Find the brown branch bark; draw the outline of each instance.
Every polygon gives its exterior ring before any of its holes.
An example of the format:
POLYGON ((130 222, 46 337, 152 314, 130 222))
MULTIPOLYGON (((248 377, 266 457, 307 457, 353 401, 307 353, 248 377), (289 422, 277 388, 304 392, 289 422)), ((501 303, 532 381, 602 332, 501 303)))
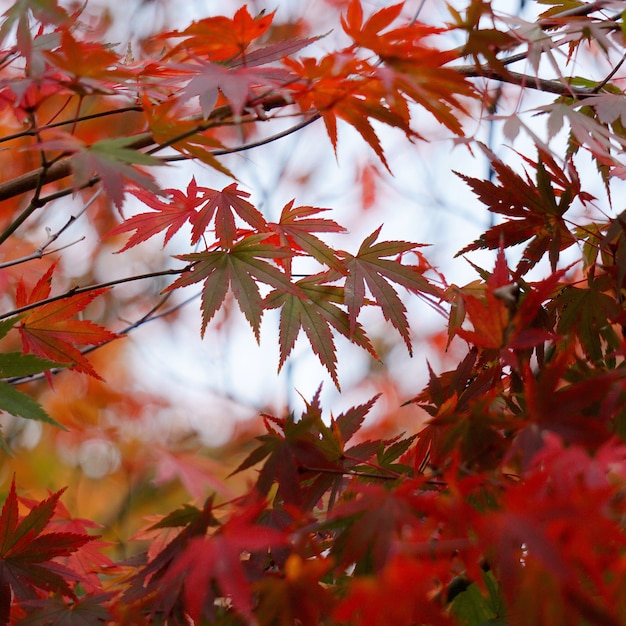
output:
MULTIPOLYGON (((23 194, 36 189, 39 184, 47 184, 68 177, 71 173, 70 158, 65 158, 55 163, 49 167, 41 182, 43 168, 39 168, 23 174, 0 184, 0 202, 23 194)), ((203 126, 209 127, 220 120, 227 119, 232 116, 231 106, 226 105, 215 109, 204 123, 199 124, 198 132, 204 130, 203 126)), ((254 107, 258 106, 267 111, 273 109, 287 106, 291 103, 281 96, 272 96, 250 105, 254 107)), ((136 150, 160 145, 149 133, 139 134, 137 140, 127 147, 136 150)))
POLYGON ((577 97, 581 99, 596 94, 594 89, 573 86, 558 80, 545 79, 522 73, 511 71, 505 73, 501 73, 493 70, 490 66, 482 65, 466 65, 453 68, 461 74, 469 78, 476 78, 480 77, 516 85, 525 88, 529 88, 559 95, 565 95, 577 97))

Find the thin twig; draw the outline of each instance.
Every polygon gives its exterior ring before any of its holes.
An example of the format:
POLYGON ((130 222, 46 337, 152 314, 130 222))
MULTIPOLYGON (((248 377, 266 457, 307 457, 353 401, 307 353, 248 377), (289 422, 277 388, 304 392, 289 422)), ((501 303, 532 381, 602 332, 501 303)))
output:
POLYGON ((112 287, 131 282, 163 276, 174 275, 179 275, 190 270, 193 265, 189 265, 183 268, 164 270, 122 278, 83 287, 75 287, 61 294, 38 301, 12 310, 4 313, 0 313, 0 320, 8 318, 37 308, 51 303, 78 295, 112 287))
MULTIPOLYGON (((173 292, 169 292, 161 300, 139 319, 117 332, 115 337, 97 345, 87 347, 80 350, 81 355, 85 355, 105 346, 122 336, 127 335, 138 328, 146 324, 168 316, 176 312, 193 301, 200 297, 202 292, 199 292, 183 301, 157 314, 156 313, 171 296, 173 292)), ((10 378, 4 380, 12 385, 16 385, 28 382, 33 382, 44 379, 47 374, 55 375, 68 369, 59 367, 48 370, 34 375, 10 378)))
POLYGON ((464 65, 455 67, 454 70, 469 78, 476 78, 481 77, 489 79, 517 85, 522 87, 534 89, 539 91, 563 95, 575 96, 582 99, 595 94, 594 88, 577 87, 558 80, 545 79, 526 74, 510 71, 505 75, 494 70, 489 65, 464 65))
POLYGON ((421 0, 420 4, 416 10, 410 22, 409 21, 409 26, 410 26, 414 25, 417 21, 426 2, 426 0, 421 0))
POLYGON ((599 93, 608 83, 619 70, 624 63, 626 59, 626 52, 620 60, 612 69, 609 73, 594 89, 594 93, 599 93))
POLYGON ((28 255, 2 263, 0 263, 0 269, 3 269, 28 262, 32 260, 37 260, 49 255, 65 250, 85 240, 84 236, 65 245, 46 251, 41 247, 32 253, 28 255))
MULTIPOLYGON (((308 126, 321 118, 321 113, 316 113, 307 119, 285 130, 260 140, 232 148, 227 148, 210 151, 211 156, 221 156, 238 153, 244 151, 263 146, 290 135, 308 126)), ((183 155, 174 155, 176 156, 162 158, 165 162, 172 162, 186 160, 194 157, 183 155)))
POLYGON ((18 265, 33 260, 40 259, 45 256, 68 248, 85 239, 85 236, 71 243, 47 252, 45 251, 72 224, 81 217, 102 193, 102 189, 99 189, 85 204, 83 208, 79 211, 77 215, 72 215, 62 227, 57 232, 50 234, 47 240, 38 248, 32 253, 16 259, 0 263, 0 269, 18 265))
POLYGON ((87 121, 118 114, 130 112, 143 112, 143 107, 136 105, 108 111, 84 115, 79 117, 43 125, 36 128, 30 128, 13 134, 0 137, 0 143, 11 141, 25 137, 34 136, 39 132, 73 124, 77 122, 87 121))

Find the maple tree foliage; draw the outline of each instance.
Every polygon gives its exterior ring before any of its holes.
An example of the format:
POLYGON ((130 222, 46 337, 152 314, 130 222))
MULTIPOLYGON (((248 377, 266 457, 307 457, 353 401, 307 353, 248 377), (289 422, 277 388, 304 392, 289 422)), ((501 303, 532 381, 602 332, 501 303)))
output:
MULTIPOLYGON (((0 624, 256 624, 260 626, 573 625, 617 626, 626 623, 625 517, 626 455, 626 213, 620 204, 624 186, 626 12, 621 1, 527 0, 504 10, 496 0, 378 3, 320 0, 316 15, 259 10, 256 3, 225 3, 218 14, 132 36, 128 46, 111 42, 116 11, 97 11, 96 3, 24 0, 1 4, 0 33, 0 456, 4 489, 0 514, 0 624), (318 361, 343 408, 328 406, 321 385, 297 406, 276 401, 242 423, 234 398, 202 397, 233 428, 230 440, 216 447, 187 413, 193 386, 182 376, 173 395, 146 385, 149 349, 136 361, 136 346, 175 334, 195 306, 197 342, 225 337, 238 318, 258 343, 275 333, 275 375, 288 373, 303 349, 318 361), (400 235, 388 234, 393 169, 398 164, 387 144, 391 136, 411 155, 434 138, 456 156, 444 163, 467 202, 483 208, 490 222, 456 250, 473 272, 470 282, 448 280, 448 269, 405 220, 400 235), (317 162, 300 178, 283 165, 294 197, 260 201, 260 172, 282 166, 267 150, 300 135, 307 137, 307 160, 323 144, 350 175, 341 150, 351 141, 359 145, 351 184, 363 201, 352 224, 341 207, 318 206, 307 198, 317 162), (388 363, 400 350, 425 363, 426 377, 406 376, 388 363), (367 364, 362 378, 355 367, 354 346, 367 364), (263 154, 258 161, 232 158, 240 153, 263 154), (472 165, 488 163, 483 176, 472 165)), ((168 13, 175 2, 138 2, 135 15, 168 13)))

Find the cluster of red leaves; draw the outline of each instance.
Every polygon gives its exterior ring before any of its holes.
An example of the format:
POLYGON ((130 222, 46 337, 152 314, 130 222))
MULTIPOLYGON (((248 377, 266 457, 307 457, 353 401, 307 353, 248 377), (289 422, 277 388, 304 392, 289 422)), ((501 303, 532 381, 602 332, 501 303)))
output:
MULTIPOLYGON (((435 284, 417 243, 379 240, 379 227, 353 253, 332 248, 323 237, 345 230, 320 208, 287 203, 277 222, 269 222, 235 182, 217 190, 190 181, 185 189, 159 189, 143 168, 165 162, 154 155, 165 147, 227 173, 213 151, 224 149, 214 129, 222 123, 261 120, 274 108, 292 107, 308 121, 319 116, 336 148, 338 119, 351 125, 387 166, 374 124, 384 124, 417 139, 409 111, 418 104, 448 131, 460 135, 464 101, 477 95, 465 75, 449 64, 461 54, 490 62, 493 72, 508 72, 498 53, 522 39, 482 26, 490 3, 471 0, 465 16, 453 10, 456 25, 440 30, 412 20, 400 24, 402 4, 384 8, 365 19, 360 0, 350 0, 340 24, 351 45, 313 58, 293 57, 316 39, 312 37, 269 43, 274 13, 253 17, 244 6, 232 18, 212 17, 157 37, 163 48, 160 57, 132 64, 103 44, 81 40, 71 17, 54 2, 20 2, 7 12, 0 33, 3 44, 15 26, 17 43, 5 56, 22 58, 27 81, 20 85, 18 71, 0 84, 0 103, 31 123, 32 149, 42 156, 30 208, 15 218, 14 229, 55 196, 41 198, 42 187, 72 172, 74 189, 101 183, 110 201, 120 209, 127 191, 150 208, 109 229, 108 236, 130 235, 120 254, 164 232, 164 245, 186 228, 195 251, 174 257, 186 264, 166 292, 201 283, 202 333, 231 293, 258 340, 264 310, 280 309, 280 368, 284 365, 301 331, 339 387, 334 332, 377 356, 359 318, 364 307, 377 307, 411 352, 409 320, 400 287, 449 311, 448 342, 467 347, 457 367, 439 374, 431 369, 429 383, 411 400, 429 416, 421 431, 389 438, 362 438, 363 425, 377 398, 337 415, 324 416, 318 391, 301 415, 264 415, 265 432, 234 472, 249 477, 250 492, 224 503, 211 495, 202 506, 185 505, 140 531, 133 557, 114 566, 87 530, 91 523, 72 519, 60 504, 61 490, 40 502, 22 501, 29 512, 21 517, 14 480, 0 515, 0 623, 230 624, 376 625, 583 624, 618 626, 626 621, 626 535, 623 528, 626 473, 626 384, 624 362, 626 223, 623 216, 575 228, 567 214, 576 202, 589 206, 593 198, 583 189, 573 160, 585 137, 605 177, 615 166, 605 133, 626 134, 604 99, 593 99, 580 120, 579 104, 560 98, 550 112, 576 121, 563 164, 540 145, 536 162, 524 156, 525 177, 487 151, 496 179, 461 177, 490 211, 504 218, 458 254, 484 248, 499 250, 493 270, 476 267, 480 279, 463 287, 435 284), (145 131, 131 136, 93 138, 75 119, 69 133, 37 120, 49 98, 128 95, 145 131), (427 42, 455 27, 469 34, 464 50, 444 51, 427 42), (576 245, 583 250, 584 269, 575 280, 559 264, 561 252, 576 245), (533 283, 527 275, 548 254, 550 276, 533 283), (509 269, 505 249, 526 243, 516 270, 509 269), (302 279, 294 269, 302 261, 318 269, 302 279), (42 29, 33 37, 30 18, 38 20, 42 29)), ((76 319, 105 288, 73 290, 51 298, 52 264, 29 292, 23 279, 17 283, 13 310, 0 325, 0 339, 16 324, 25 354, 2 354, 0 368, 5 378, 27 376, 56 365, 99 377, 83 350, 115 339, 115 335, 89 320, 76 319)), ((40 408, 9 392, 9 382, 1 380, 2 408, 27 418, 50 421, 40 408)), ((157 481, 206 469, 164 453, 157 467, 157 481)), ((580 13, 581 2, 547 2, 580 13)))
POLYGON ((99 574, 111 569, 114 564, 101 552, 105 545, 86 531, 95 524, 86 520, 71 520, 66 518, 67 510, 58 502, 64 490, 55 493, 41 502, 24 501, 29 511, 23 518, 19 514, 19 502, 14 478, 0 515, 0 623, 8 624, 10 619, 34 620, 42 624, 54 620, 107 620, 111 616, 103 605, 111 596, 103 592, 99 574))

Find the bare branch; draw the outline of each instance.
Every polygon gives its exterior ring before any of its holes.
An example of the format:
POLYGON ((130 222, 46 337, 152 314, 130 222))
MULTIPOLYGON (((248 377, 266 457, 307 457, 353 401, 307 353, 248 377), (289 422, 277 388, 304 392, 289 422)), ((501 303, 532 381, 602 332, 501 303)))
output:
POLYGON ((524 88, 529 88, 545 92, 582 98, 594 95, 597 92, 591 88, 577 87, 558 80, 545 79, 526 74, 511 71, 504 74, 493 70, 490 66, 484 65, 466 65, 453 68, 461 74, 469 78, 483 77, 488 79, 517 85, 524 88))
POLYGON ((0 313, 0 320, 8 318, 37 308, 44 305, 75 296, 76 295, 116 286, 122 284, 163 276, 174 275, 178 275, 186 272, 191 269, 191 264, 183 268, 164 270, 117 279, 97 284, 80 287, 75 287, 63 293, 4 313, 0 313))

